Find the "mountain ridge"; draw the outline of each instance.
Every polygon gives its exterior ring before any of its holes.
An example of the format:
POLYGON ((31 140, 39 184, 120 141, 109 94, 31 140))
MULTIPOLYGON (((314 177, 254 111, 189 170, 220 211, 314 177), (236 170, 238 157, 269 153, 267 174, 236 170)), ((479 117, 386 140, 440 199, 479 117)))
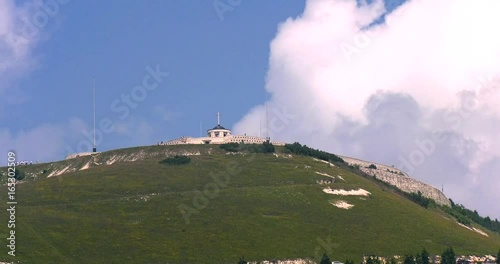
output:
MULTIPOLYGON (((330 162, 307 156, 288 153, 285 148, 277 148, 274 154, 225 151, 218 146, 201 145, 197 146, 151 146, 116 150, 59 162, 22 166, 21 170, 26 171, 27 180, 16 187, 19 198, 18 225, 24 229, 18 236, 19 256, 13 259, 0 256, 0 260, 17 260, 21 263, 59 262, 64 263, 82 263, 94 258, 95 262, 136 263, 235 263, 242 255, 253 262, 274 259, 305 259, 317 261, 325 251, 333 258, 361 260, 363 254, 386 256, 420 251, 424 246, 433 254, 439 254, 449 245, 462 254, 493 254, 500 245, 500 236, 473 223, 470 227, 460 226, 454 218, 437 208, 425 208, 413 202, 369 176, 342 162, 330 162), (191 163, 183 165, 163 165, 160 161, 176 155, 188 155, 191 163), (479 228, 486 236, 473 230, 479 228), (324 240, 331 247, 324 247, 324 240)), ((5 189, 0 191, 0 211, 5 209, 5 189)), ((6 235, 6 227, 0 224, 0 236, 6 235)))
MULTIPOLYGON (((102 165, 111 165, 118 162, 131 162, 148 158, 177 155, 192 155, 211 154, 210 149, 216 150, 220 147, 216 146, 204 151, 204 148, 199 148, 195 145, 174 145, 172 150, 165 150, 160 146, 147 146, 112 150, 79 157, 76 155, 70 159, 34 165, 42 168, 38 171, 51 170, 47 177, 59 176, 68 173, 102 165), (187 149, 191 148, 192 151, 185 150, 187 149)), ((405 172, 396 168, 381 163, 362 160, 362 159, 339 155, 343 160, 352 167, 358 165, 360 170, 402 190, 409 193, 421 191, 423 196, 432 199, 441 205, 450 206, 451 204, 448 198, 440 190, 429 184, 411 177, 405 172), (372 164, 377 165, 376 169, 367 168, 372 164)), ((36 178, 42 174, 31 171, 30 175, 36 178)))

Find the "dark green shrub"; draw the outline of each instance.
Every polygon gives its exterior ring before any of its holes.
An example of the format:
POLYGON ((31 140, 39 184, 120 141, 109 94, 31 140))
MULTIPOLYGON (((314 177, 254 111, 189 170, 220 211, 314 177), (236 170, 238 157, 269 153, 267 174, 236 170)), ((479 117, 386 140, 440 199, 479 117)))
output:
POLYGON ((220 148, 229 152, 238 152, 240 147, 241 146, 237 143, 228 143, 220 145, 220 148))
POLYGON ((17 168, 15 170, 15 174, 14 178, 18 181, 19 181, 25 178, 25 173, 21 170, 17 168))
POLYGON ((329 257, 326 253, 324 253, 321 259, 320 264, 330 264, 332 263, 329 257))
POLYGON ((377 169, 376 165, 372 164, 367 167, 370 169, 377 169))
POLYGON ((429 264, 430 262, 429 254, 425 248, 424 248, 421 253, 422 264, 429 264))
POLYGON ((430 198, 424 197, 421 191, 416 192, 418 193, 410 193, 406 195, 409 199, 425 208, 429 208, 432 204, 432 206, 435 205, 435 201, 434 200, 430 198))
POLYGON ((353 260, 347 259, 345 262, 345 264, 355 264, 353 260))
POLYGON ((344 163, 344 160, 337 156, 333 154, 308 147, 297 142, 296 142, 292 144, 286 144, 284 148, 295 154, 300 155, 309 156, 322 160, 331 162, 335 162, 344 163))
POLYGON ((452 248, 453 247, 450 247, 444 251, 441 256, 441 263, 444 264, 455 264, 455 254, 452 248))
POLYGON ((263 143, 263 153, 273 153, 275 152, 275 148, 273 144, 268 141, 267 141, 263 143))
POLYGON ((262 144, 247 144, 229 143, 220 145, 220 148, 229 152, 239 152, 258 153, 273 153, 275 152, 275 148, 273 144, 267 141, 262 144))
POLYGON ((240 257, 239 262, 238 260, 238 264, 247 264, 248 263, 245 259, 244 257, 240 257))
POLYGON ((191 158, 187 156, 181 156, 177 155, 173 157, 169 157, 159 162, 160 164, 169 165, 182 165, 187 164, 191 162, 191 158))
POLYGON ((412 254, 409 254, 405 255, 405 257, 403 263, 406 264, 415 264, 415 259, 412 254))

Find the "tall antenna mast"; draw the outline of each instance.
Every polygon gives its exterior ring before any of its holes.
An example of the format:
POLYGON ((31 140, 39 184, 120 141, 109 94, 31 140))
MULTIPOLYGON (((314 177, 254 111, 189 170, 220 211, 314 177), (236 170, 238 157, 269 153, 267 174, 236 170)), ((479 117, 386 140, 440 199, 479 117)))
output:
POLYGON ((269 126, 268 105, 268 94, 266 90, 266 99, 265 103, 266 109, 266 136, 268 140, 270 139, 269 132, 269 126))
POLYGON ((95 154, 96 150, 96 112, 95 95, 95 77, 93 77, 93 129, 93 151, 95 154))
POLYGON ((262 118, 260 114, 259 116, 259 137, 261 137, 262 127, 262 119, 261 121, 262 118))

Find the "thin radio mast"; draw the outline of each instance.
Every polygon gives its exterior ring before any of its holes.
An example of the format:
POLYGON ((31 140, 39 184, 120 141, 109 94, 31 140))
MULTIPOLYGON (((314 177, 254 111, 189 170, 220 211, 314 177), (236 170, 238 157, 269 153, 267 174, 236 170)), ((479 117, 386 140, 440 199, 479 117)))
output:
POLYGON ((262 119, 261 121, 262 118, 260 113, 259 118, 259 137, 261 137, 262 127, 262 119))
POLYGON ((268 140, 270 139, 269 130, 269 123, 268 106, 268 94, 266 90, 266 106, 265 104, 266 108, 266 136, 268 140))
POLYGON ((95 95, 95 77, 93 77, 93 129, 93 151, 95 154, 96 150, 96 112, 95 95))

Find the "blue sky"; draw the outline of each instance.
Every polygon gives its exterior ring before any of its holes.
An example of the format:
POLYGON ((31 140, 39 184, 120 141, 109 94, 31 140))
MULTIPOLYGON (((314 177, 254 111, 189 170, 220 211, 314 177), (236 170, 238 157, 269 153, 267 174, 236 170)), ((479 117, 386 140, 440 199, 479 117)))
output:
POLYGON ((92 77, 96 79, 97 101, 97 127, 103 136, 98 138, 98 151, 153 144, 182 136, 199 136, 201 121, 203 131, 216 125, 216 113, 221 112, 223 125, 239 133, 257 134, 267 96, 272 119, 284 116, 276 113, 284 110, 293 119, 285 121, 284 129, 271 131, 274 139, 289 142, 295 141, 336 153, 394 165, 437 187, 445 186, 445 194, 457 201, 484 213, 500 217, 500 209, 492 202, 499 200, 500 144, 498 140, 500 117, 500 96, 494 80, 500 80, 500 38, 496 32, 498 1, 475 2, 466 0, 358 1, 341 0, 275 1, 218 0, 192 1, 96 1, 57 0, 37 1, 0 0, 0 151, 15 150, 21 160, 54 161, 74 152, 89 151, 90 143, 87 137, 92 128, 92 77), (444 142, 433 141, 436 130, 447 136, 444 142), (126 106, 122 99, 135 93, 132 106, 126 106), (151 75, 151 69, 169 73, 167 77, 151 75), (145 79, 148 85, 159 85, 150 91, 142 88, 145 79))
MULTIPOLYGON (((107 134, 98 148, 102 150, 145 144, 189 134, 198 136, 200 122, 206 128, 215 125, 217 111, 222 112, 222 119, 227 126, 232 126, 247 110, 265 99, 264 83, 269 51, 269 42, 274 37, 278 23, 290 16, 296 16, 303 10, 304 1, 297 1, 286 4, 284 0, 264 3, 243 2, 231 12, 224 13, 221 21, 211 2, 177 1, 72 1, 65 5, 61 5, 59 13, 43 29, 47 40, 42 40, 33 53, 38 66, 10 85, 21 92, 23 102, 4 106, 1 113, 2 123, 15 135, 47 123, 56 124, 67 123, 70 118, 80 118, 90 127, 92 116, 92 76, 96 77, 97 103, 97 120, 105 118, 127 122, 119 119, 119 115, 111 110, 111 103, 123 94, 130 94, 133 87, 141 84, 147 66, 158 67, 170 74, 158 88, 149 92, 146 99, 130 112, 131 125, 145 121, 153 130, 147 135, 122 135, 118 133, 107 134), (167 113, 166 121, 162 110, 167 113)), ((27 159, 37 158, 27 152, 18 154, 27 159)), ((67 143, 76 145, 77 141, 67 143)))
MULTIPOLYGON (((88 127, 92 127, 92 77, 96 77, 97 103, 97 122, 107 117, 118 127, 120 132, 106 133, 98 146, 98 150, 104 150, 152 143, 185 135, 198 136, 201 121, 203 130, 215 125, 217 111, 221 111, 223 124, 230 127, 253 107, 265 100, 265 80, 269 58, 269 44, 276 34, 278 25, 290 17, 296 17, 303 13, 305 1, 282 1, 142 1, 77 1, 61 2, 55 15, 49 18, 32 50, 31 59, 35 65, 16 79, 11 81, 5 91, 11 100, 4 100, 0 115, 3 129, 7 129, 12 136, 28 133, 45 124, 59 125, 68 124, 70 119, 80 119, 88 127), (123 120, 111 108, 112 102, 131 92, 134 87, 141 84, 147 65, 155 69, 156 65, 169 74, 156 90, 149 91, 145 99, 123 120), (142 133, 136 133, 135 128, 142 125, 142 133)), ((78 134, 63 142, 71 148, 77 150, 77 144, 86 137, 78 134)), ((18 155, 29 160, 51 158, 26 150, 18 155)), ((68 151, 66 147, 64 153, 58 150, 56 158, 63 158, 68 151)), ((34 10, 44 12, 43 5, 34 10)), ((394 6, 394 0, 387 5, 394 6)))

